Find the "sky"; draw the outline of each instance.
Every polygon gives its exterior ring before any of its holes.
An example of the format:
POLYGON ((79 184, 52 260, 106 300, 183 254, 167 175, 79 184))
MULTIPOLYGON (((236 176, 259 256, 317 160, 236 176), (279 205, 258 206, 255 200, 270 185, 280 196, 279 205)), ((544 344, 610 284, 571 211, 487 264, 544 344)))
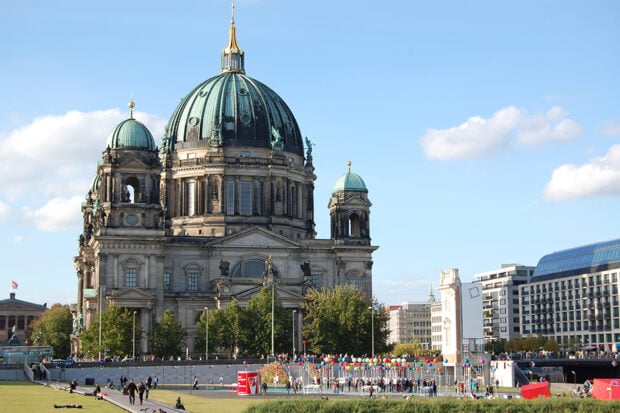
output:
MULTIPOLYGON (((289 104, 303 133, 314 143, 313 159, 316 170, 315 215, 318 238, 330 238, 328 202, 334 184, 347 170, 347 160, 366 183, 372 205, 370 219, 372 243, 380 247, 373 255, 373 291, 377 300, 387 305, 427 300, 430 290, 438 285, 441 269, 458 268, 462 282, 474 281, 474 275, 512 262, 534 266, 543 255, 559 250, 619 238, 620 150, 620 1, 491 1, 371 0, 344 1, 236 0, 235 17, 239 45, 245 52, 246 74, 270 86, 289 104)), ((220 73, 220 54, 227 40, 231 14, 230 0, 18 1, 0 0, 0 282, 8 299, 12 279, 18 283, 17 298, 38 303, 76 303, 77 278, 73 262, 82 225, 81 207, 111 129, 128 116, 127 102, 133 97, 135 118, 148 126, 159 144, 165 125, 180 100, 201 82, 220 73)))

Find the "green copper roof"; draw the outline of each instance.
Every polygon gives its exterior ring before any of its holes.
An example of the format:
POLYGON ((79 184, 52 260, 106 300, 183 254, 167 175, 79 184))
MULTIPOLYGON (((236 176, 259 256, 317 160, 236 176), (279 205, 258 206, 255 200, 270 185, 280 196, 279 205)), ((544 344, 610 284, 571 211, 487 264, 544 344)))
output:
POLYGON ((332 195, 337 192, 349 191, 368 192, 366 185, 362 178, 357 174, 353 172, 349 171, 338 179, 332 191, 332 195))
POLYGON ((175 110, 166 128, 162 144, 162 152, 210 146, 215 147, 248 147, 272 149, 277 147, 281 150, 303 156, 303 144, 300 129, 292 112, 283 99, 266 85, 245 75, 244 53, 237 43, 233 6, 233 14, 228 41, 222 53, 220 74, 206 80, 195 87, 180 103, 175 110))
POLYGON ((129 118, 118 124, 108 136, 106 146, 112 149, 126 149, 145 150, 152 151, 156 149, 155 142, 150 132, 146 126, 132 118, 129 118))
POLYGON ((303 144, 300 130, 292 112, 282 98, 266 85, 239 72, 228 71, 207 80, 200 84, 181 101, 171 118, 166 129, 166 140, 171 141, 169 150, 208 146, 272 148, 274 129, 282 139, 284 151, 303 155, 303 144))

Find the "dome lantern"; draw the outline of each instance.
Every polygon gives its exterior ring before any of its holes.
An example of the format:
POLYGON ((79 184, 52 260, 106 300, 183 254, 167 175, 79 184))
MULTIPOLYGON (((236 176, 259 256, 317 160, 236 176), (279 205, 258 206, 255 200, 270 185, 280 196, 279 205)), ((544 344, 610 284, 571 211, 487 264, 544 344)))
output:
POLYGON ((222 53, 221 73, 230 72, 245 73, 244 64, 244 52, 238 45, 236 37, 236 31, 234 17, 234 1, 232 4, 232 11, 231 24, 228 42, 222 53))

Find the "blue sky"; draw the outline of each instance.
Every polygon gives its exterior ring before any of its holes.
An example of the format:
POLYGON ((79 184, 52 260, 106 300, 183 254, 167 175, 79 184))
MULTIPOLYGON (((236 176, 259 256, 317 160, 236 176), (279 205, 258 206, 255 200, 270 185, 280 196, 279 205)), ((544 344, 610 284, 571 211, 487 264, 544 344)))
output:
MULTIPOLYGON (((238 41, 246 54, 246 74, 271 86, 292 108, 303 134, 314 142, 313 156, 317 174, 315 214, 319 238, 329 238, 328 202, 333 184, 347 170, 346 161, 366 181, 371 201, 371 237, 380 248, 373 256, 374 291, 378 300, 387 304, 426 300, 431 284, 436 287, 441 269, 458 268, 463 281, 473 281, 473 274, 497 268, 504 263, 534 265, 546 253, 619 237, 618 206, 620 191, 620 2, 614 1, 367 1, 333 1, 237 0, 235 10, 238 41)), ((17 298, 40 303, 75 303, 77 284, 73 261, 81 228, 81 206, 110 130, 128 116, 127 103, 133 93, 136 117, 148 126, 159 143, 166 122, 179 101, 197 84, 219 72, 220 55, 228 36, 231 3, 226 0, 180 1, 0 1, 0 280, 8 296, 11 279, 18 282, 17 298)))

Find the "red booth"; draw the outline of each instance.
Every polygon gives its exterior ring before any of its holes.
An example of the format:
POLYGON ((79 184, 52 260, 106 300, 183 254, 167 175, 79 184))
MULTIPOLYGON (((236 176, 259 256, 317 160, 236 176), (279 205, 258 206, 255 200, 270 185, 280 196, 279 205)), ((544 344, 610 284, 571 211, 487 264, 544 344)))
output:
POLYGON ((535 399, 543 397, 551 397, 549 382, 543 381, 545 382, 540 382, 527 385, 523 385, 521 388, 521 395, 523 399, 535 399))
POLYGON ((237 391, 238 395, 260 395, 260 372, 252 372, 244 371, 237 373, 237 384, 238 382, 237 391))
POLYGON ((599 379, 595 378, 594 381, 592 391, 592 397, 596 399, 603 400, 616 400, 620 399, 620 379, 599 379))

